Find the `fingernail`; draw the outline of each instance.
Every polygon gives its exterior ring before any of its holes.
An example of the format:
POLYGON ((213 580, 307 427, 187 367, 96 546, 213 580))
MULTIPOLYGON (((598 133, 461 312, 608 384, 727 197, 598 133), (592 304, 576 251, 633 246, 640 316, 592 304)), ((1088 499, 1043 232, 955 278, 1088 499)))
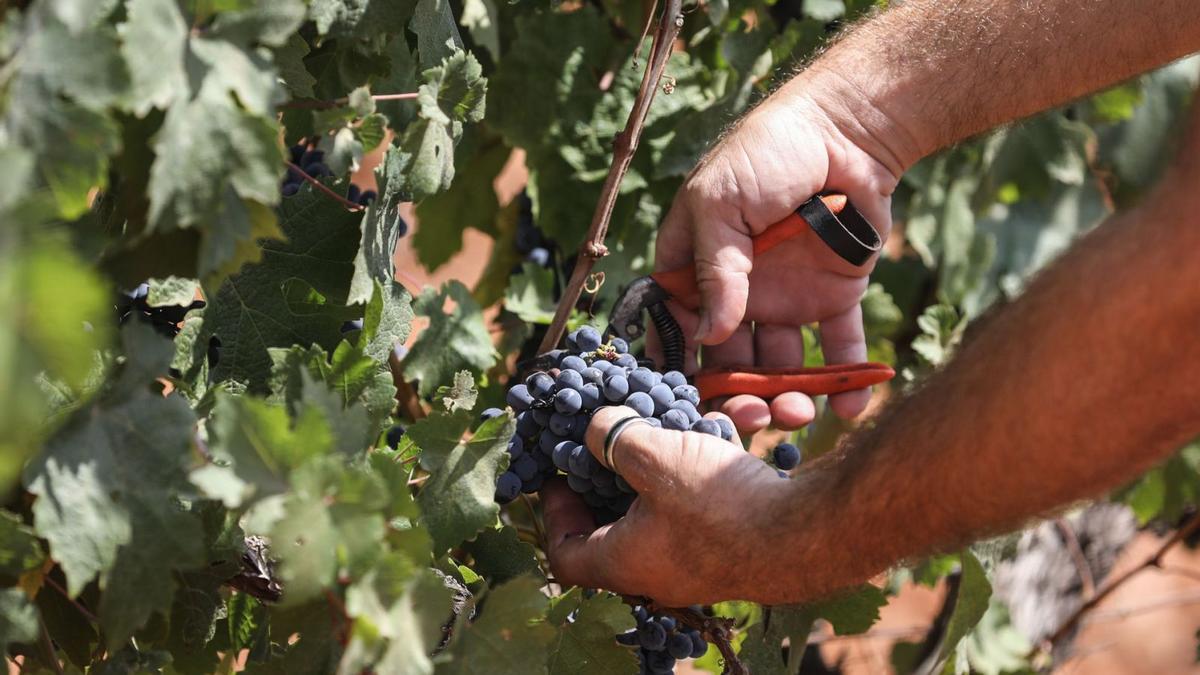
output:
POLYGON ((693 340, 700 343, 711 333, 712 321, 707 311, 701 313, 699 320, 699 325, 693 340))

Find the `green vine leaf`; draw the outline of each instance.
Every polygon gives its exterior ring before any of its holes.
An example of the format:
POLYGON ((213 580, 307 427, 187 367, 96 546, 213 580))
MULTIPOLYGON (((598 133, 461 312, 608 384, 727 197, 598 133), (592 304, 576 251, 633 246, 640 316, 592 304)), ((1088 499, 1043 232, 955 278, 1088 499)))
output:
POLYGON ((447 381, 460 370, 467 369, 483 372, 494 363, 497 355, 483 320, 481 311, 466 287, 455 280, 444 285, 440 291, 426 289, 413 305, 416 314, 428 317, 431 322, 413 345, 404 362, 405 375, 419 380, 419 393, 423 396, 433 395, 439 383, 447 381), (456 306, 450 311, 443 310, 448 299, 456 306))
POLYGON ((470 417, 463 409, 453 413, 437 413, 426 420, 440 419, 429 423, 427 427, 437 426, 437 439, 431 441, 425 431, 414 426, 410 432, 421 448, 420 463, 430 474, 418 497, 423 524, 432 536, 435 553, 439 553, 470 538, 497 519, 499 508, 495 501, 495 482, 498 475, 508 465, 507 443, 515 432, 515 422, 508 416, 497 417, 483 423, 469 441, 459 442, 447 449, 446 432, 457 427, 465 431, 470 417))
POLYGON ((97 402, 79 411, 61 431, 50 439, 43 454, 30 463, 25 476, 26 487, 38 497, 33 506, 36 530, 50 542, 51 553, 66 573, 69 593, 76 596, 89 581, 98 577, 104 593, 97 611, 111 650, 122 645, 152 613, 169 611, 176 585, 174 573, 202 564, 201 527, 194 515, 178 507, 177 499, 190 491, 185 468, 191 459, 191 436, 195 418, 191 409, 180 396, 163 396, 148 389, 156 376, 165 372, 173 354, 170 343, 137 322, 122 332, 128 361, 112 389, 97 402))
POLYGON ((20 588, 7 588, 0 590, 0 652, 7 652, 10 643, 33 643, 38 637, 38 612, 34 605, 20 588))
POLYGON ((495 588, 487 595, 483 609, 474 622, 459 629, 462 633, 449 649, 450 661, 439 663, 435 672, 439 675, 469 675, 487 673, 491 675, 525 675, 542 671, 545 667, 544 650, 553 642, 555 631, 539 619, 545 614, 547 599, 540 589, 541 582, 528 577, 521 577, 495 588))
POLYGON ((556 641, 551 645, 547 667, 549 675, 566 675, 574 673, 585 675, 607 675, 611 673, 631 673, 637 670, 638 662, 635 650, 620 645, 614 640, 615 635, 633 629, 636 623, 629 608, 619 596, 603 593, 584 599, 579 588, 575 588, 556 599, 552 607, 550 622, 558 623, 556 641), (564 621, 570 611, 577 611, 573 621, 564 621))
POLYGON ((340 325, 353 314, 345 307, 358 249, 358 214, 346 210, 342 205, 308 186, 279 205, 280 222, 286 241, 268 241, 262 245, 261 262, 249 265, 225 281, 209 301, 199 342, 205 346, 213 335, 221 340, 221 358, 212 375, 217 380, 234 379, 245 383, 254 391, 265 391, 272 364, 269 349, 314 344, 331 351, 341 340, 340 325))

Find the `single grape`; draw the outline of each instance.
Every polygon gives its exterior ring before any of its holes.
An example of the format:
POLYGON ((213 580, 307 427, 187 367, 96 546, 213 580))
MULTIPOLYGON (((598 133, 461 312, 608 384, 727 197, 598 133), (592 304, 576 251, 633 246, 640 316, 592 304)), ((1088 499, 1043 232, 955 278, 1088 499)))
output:
POLYGON ((582 388, 580 392, 582 400, 582 408, 585 410, 594 410, 602 405, 603 399, 600 389, 596 384, 588 382, 582 388))
POLYGON ((282 196, 287 197, 293 196, 298 193, 301 187, 299 183, 287 183, 282 186, 281 191, 282 196))
POLYGON ((552 459, 549 455, 541 452, 537 452, 527 455, 533 457, 537 465, 539 473, 554 475, 555 471, 552 459))
POLYGON ((574 416, 573 426, 570 435, 571 440, 581 444, 585 442, 587 428, 590 423, 591 415, 588 413, 582 412, 574 416))
POLYGON ((636 621, 639 626, 649 620, 649 613, 643 606, 639 605, 633 608, 633 613, 636 621))
POLYGON ((489 420, 504 414, 504 410, 494 407, 485 409, 479 416, 480 422, 489 420))
POLYGON ((685 376, 681 372, 672 370, 665 373, 663 373, 661 381, 673 389, 676 387, 688 384, 685 376))
POLYGON ((602 338, 598 330, 591 326, 583 326, 578 331, 576 337, 576 343, 580 350, 584 352, 592 352, 599 348, 602 342, 602 338))
MULTIPOLYGON (((581 373, 585 383, 603 384, 604 374, 601 370, 593 365, 584 369, 581 373)), ((605 361, 598 361, 599 363, 603 363, 605 361)))
POLYGON ((575 425, 575 417, 562 414, 557 412, 552 415, 548 426, 551 432, 559 436, 570 437, 575 425))
POLYGON ((523 482, 531 480, 538 471, 537 463, 529 454, 521 454, 513 461, 512 466, 509 467, 509 471, 515 473, 523 482))
POLYGON ((549 426, 549 422, 550 418, 555 411, 551 408, 545 407, 547 408, 535 408, 531 410, 534 418, 538 425, 544 428, 549 426))
POLYGON ((516 430, 519 435, 525 438, 532 438, 541 428, 534 417, 532 411, 525 411, 518 414, 516 418, 516 430))
POLYGON ((496 486, 495 499, 501 503, 506 503, 514 500, 521 491, 522 483, 521 479, 514 473, 510 471, 506 471, 498 477, 496 486))
POLYGON ((662 625, 653 621, 647 621, 638 628, 638 637, 640 646, 649 651, 655 651, 662 650, 665 646, 667 637, 666 632, 662 625))
POLYGON ((653 402, 656 415, 661 415, 667 411, 675 400, 670 388, 667 384, 655 384, 650 390, 649 395, 653 402))
POLYGON ((666 648, 671 657, 678 659, 690 658, 693 648, 693 644, 691 639, 687 634, 681 633, 673 633, 668 640, 666 648))
POLYGON ((689 401, 695 406, 700 405, 700 399, 698 390, 693 385, 683 385, 675 387, 672 391, 676 399, 689 401))
POLYGON ((580 392, 573 389, 561 389, 555 394, 554 401, 555 409, 560 413, 567 415, 572 415, 580 411, 583 406, 582 397, 580 392))
POLYGON ((564 440, 553 447, 552 458, 554 465, 560 470, 564 472, 569 472, 569 462, 571 454, 575 448, 577 448, 579 444, 569 440, 564 440))
MULTIPOLYGON (((364 190, 361 194, 355 201, 361 205, 366 206, 373 202, 377 196, 377 193, 373 190, 364 190)), ((403 237, 403 234, 399 235, 403 237)))
POLYGON ((567 473, 567 481, 570 488, 575 492, 586 495, 592 493, 593 486, 590 480, 583 478, 572 473, 567 473))
POLYGON ((717 437, 721 437, 721 431, 719 426, 715 421, 707 419, 701 419, 691 426, 691 431, 712 435, 717 437))
POLYGON ((583 378, 580 371, 565 369, 561 370, 556 380, 556 384, 559 390, 566 389, 581 390, 584 383, 583 378))
POLYGON ((542 453, 551 454, 556 445, 566 439, 556 435, 548 429, 545 429, 539 434, 538 445, 542 453))
POLYGON ((346 199, 349 201, 356 202, 361 195, 361 191, 359 187, 352 183, 347 187, 346 199))
POLYGON ((581 445, 577 445, 571 452, 568 463, 570 473, 586 479, 590 480, 597 464, 587 448, 581 445))
POLYGON ((506 402, 514 409, 520 411, 527 410, 532 404, 534 399, 529 393, 527 386, 524 384, 517 384, 508 390, 506 397, 506 402))
POLYGON ((794 444, 784 442, 776 446, 773 451, 773 458, 776 466, 783 471, 789 471, 798 465, 801 460, 801 455, 800 451, 794 444))
POLYGON ((629 394, 629 384, 627 378, 621 374, 612 374, 605 379, 603 390, 604 398, 613 403, 622 403, 629 394))
POLYGON ((668 633, 675 630, 677 623, 673 617, 669 616, 662 616, 657 619, 668 633))
POLYGON ((393 226, 397 233, 397 236, 402 238, 408 233, 408 224, 401 215, 397 212, 394 219, 394 224, 393 226))
POLYGON ((685 431, 691 427, 691 422, 683 411, 675 409, 670 409, 663 414, 660 419, 663 428, 672 430, 685 431))
POLYGON ((643 367, 639 367, 632 372, 628 377, 631 391, 648 393, 655 384, 652 371, 643 367))
POLYGON ((702 417, 696 408, 696 406, 689 401, 685 400, 676 400, 670 404, 670 409, 681 411, 688 419, 688 426, 694 423, 702 417))
POLYGON ((549 374, 542 372, 535 372, 528 377, 525 381, 528 391, 535 399, 544 400, 554 393, 555 387, 555 380, 549 374))
POLYGON ((699 631, 689 631, 688 635, 692 643, 692 650, 690 656, 692 658, 699 658, 707 652, 708 648, 708 644, 703 638, 699 631))
POLYGON ((628 353, 628 344, 624 339, 617 337, 611 338, 610 344, 615 352, 622 355, 628 353))
POLYGON ((599 370, 603 375, 608 373, 608 372, 613 366, 612 362, 607 360, 598 358, 592 363, 590 367, 599 370))
POLYGON ((656 428, 662 428, 662 423, 658 418, 652 417, 647 417, 646 420, 649 425, 656 428))
POLYGON ((720 428, 722 440, 732 441, 734 436, 735 430, 733 425, 729 420, 722 418, 717 418, 716 421, 720 428))
POLYGON ((624 404, 631 408, 642 417, 647 418, 652 416, 655 408, 653 399, 647 393, 641 392, 636 392, 629 395, 624 404))
POLYGON ((563 358, 560 363, 560 367, 565 370, 577 371, 581 373, 588 367, 586 362, 578 356, 574 355, 568 355, 563 358))
POLYGON ((630 630, 630 631, 616 635, 616 641, 623 646, 636 646, 638 643, 637 630, 630 630))
POLYGON ((617 365, 627 369, 634 369, 638 367, 637 359, 633 355, 626 353, 620 353, 616 360, 613 362, 617 365))
POLYGON ((509 441, 507 448, 507 451, 511 458, 515 458, 525 452, 525 443, 522 437, 518 435, 514 435, 509 441))
POLYGON ((525 260, 538 266, 544 268, 550 267, 551 253, 547 249, 540 247, 535 247, 527 254, 525 260))
POLYGON ((393 425, 388 431, 386 435, 386 442, 388 446, 395 450, 398 446, 400 441, 406 432, 405 427, 400 425, 393 425))

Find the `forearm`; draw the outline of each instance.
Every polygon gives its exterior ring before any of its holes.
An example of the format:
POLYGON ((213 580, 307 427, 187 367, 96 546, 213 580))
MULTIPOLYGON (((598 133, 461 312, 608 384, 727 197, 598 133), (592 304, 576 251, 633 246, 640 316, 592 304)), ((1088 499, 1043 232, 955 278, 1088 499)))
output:
POLYGON ((1200 49, 1200 4, 1192 0, 1167 0, 1133 3, 1123 0, 910 0, 861 24, 779 92, 781 96, 818 96, 821 105, 846 122, 865 144, 882 144, 883 159, 898 174, 923 156, 969 136, 1049 108, 1116 83, 1200 49))
MULTIPOLYGON (((871 576, 899 560, 944 549, 1011 528, 1069 502, 1099 495, 1134 477, 1200 434, 1200 404, 1196 397, 1200 360, 1195 347, 1200 318, 1200 200, 1195 189, 1200 172, 1191 171, 1188 179, 1165 184, 1148 204, 1102 226, 1036 279, 1019 299, 995 312, 970 333, 955 358, 915 393, 889 405, 872 426, 852 437, 840 452, 819 459, 796 485, 797 503, 805 505, 792 527, 807 534, 796 543, 797 560, 807 561, 786 583, 798 599, 824 593, 871 576)), ((1192 142, 1190 154, 1200 152, 1200 143, 1192 142)))

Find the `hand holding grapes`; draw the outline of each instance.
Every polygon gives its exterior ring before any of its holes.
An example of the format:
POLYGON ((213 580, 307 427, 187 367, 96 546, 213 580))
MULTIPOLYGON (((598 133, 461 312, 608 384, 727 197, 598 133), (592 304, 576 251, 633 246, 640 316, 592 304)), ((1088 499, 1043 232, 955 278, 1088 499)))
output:
MULTIPOLYGON (((858 140, 850 111, 804 92, 822 90, 801 75, 751 113, 701 161, 680 190, 661 228, 657 243, 656 269, 668 270, 694 264, 702 296, 701 312, 691 312, 675 304, 671 309, 686 333, 697 338, 687 346, 692 363, 701 342, 705 367, 745 365, 787 367, 804 365, 804 349, 800 326, 818 322, 826 364, 858 363, 867 360, 859 303, 875 261, 858 268, 841 259, 815 234, 798 238, 755 258, 750 238, 791 213, 800 204, 821 190, 843 191, 885 238, 890 228, 890 195, 904 166, 889 150, 872 142, 858 140)), ((810 422, 814 414, 811 399, 793 391, 768 403, 754 396, 735 396, 720 407, 743 433, 752 433, 770 424, 791 430, 810 422)), ((856 391, 830 397, 834 411, 847 418, 859 414, 867 404, 868 391, 856 391)))
MULTIPOLYGON (((630 594, 645 594, 670 607, 736 598, 754 599, 765 602, 781 600, 776 584, 764 581, 773 578, 784 581, 778 571, 779 559, 769 542, 782 534, 775 512, 781 503, 797 509, 794 493, 799 482, 781 477, 775 469, 742 449, 736 436, 730 442, 713 435, 656 428, 646 424, 633 424, 623 430, 612 450, 612 467, 639 493, 628 512, 613 523, 597 528, 592 509, 560 478, 549 480, 540 492, 544 503, 548 553, 552 570, 559 583, 603 588, 630 594)), ((625 406, 599 409, 593 416, 586 435, 586 447, 598 461, 603 461, 604 441, 615 422, 639 413, 625 406)), ((705 416, 714 420, 724 418, 719 412, 705 416)))

